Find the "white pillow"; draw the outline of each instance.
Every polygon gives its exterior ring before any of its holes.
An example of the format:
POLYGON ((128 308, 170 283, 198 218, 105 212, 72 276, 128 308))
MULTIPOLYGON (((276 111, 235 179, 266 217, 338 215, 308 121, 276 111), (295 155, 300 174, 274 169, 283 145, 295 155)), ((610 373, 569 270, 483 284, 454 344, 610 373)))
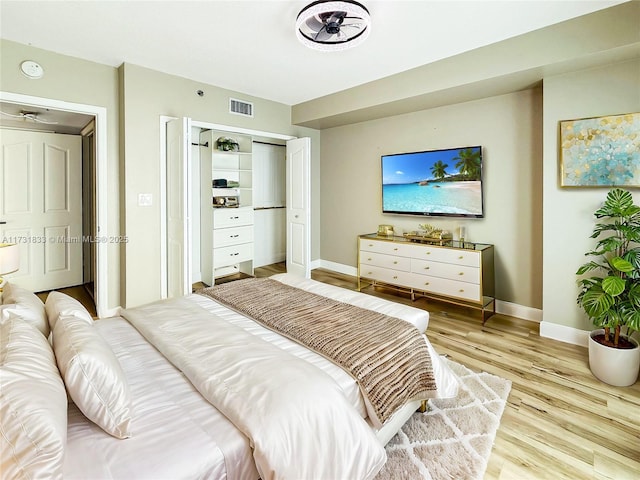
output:
POLYGON ((3 304, 0 310, 0 319, 5 320, 12 316, 17 316, 30 323, 43 333, 45 337, 49 336, 50 329, 44 304, 34 293, 9 282, 3 288, 3 294, 2 296, 3 304))
POLYGON ((131 399, 129 388, 123 371, 115 355, 108 344, 94 327, 93 322, 89 323, 83 318, 73 315, 60 315, 53 328, 53 346, 58 366, 62 375, 69 396, 87 418, 115 437, 120 439, 130 437, 131 399))
POLYGON ((61 479, 67 434, 67 398, 64 386, 49 342, 36 328, 20 318, 13 317, 0 324, 0 464, 2 468, 2 478, 44 478, 61 479))
POLYGON ((63 315, 76 317, 82 319, 91 324, 93 323, 92 317, 83 305, 77 300, 63 293, 57 291, 53 291, 48 294, 45 304, 46 313, 51 330, 53 331, 58 318, 63 315))

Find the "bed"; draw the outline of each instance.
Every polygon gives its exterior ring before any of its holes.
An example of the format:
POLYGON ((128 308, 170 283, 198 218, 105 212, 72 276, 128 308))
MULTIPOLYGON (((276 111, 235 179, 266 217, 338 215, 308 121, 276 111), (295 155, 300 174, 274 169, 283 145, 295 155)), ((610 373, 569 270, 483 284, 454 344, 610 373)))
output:
MULTIPOLYGON (((51 293, 44 306, 29 293, 15 286, 8 288, 0 310, 2 329, 0 356, 2 478, 162 479, 374 478, 386 459, 383 447, 418 407, 422 398, 413 398, 384 417, 377 418, 362 382, 323 355, 304 347, 286 335, 274 332, 222 301, 199 293, 124 311, 121 316, 93 322, 80 303, 58 292, 51 293), (52 330, 53 346, 45 339, 52 330)), ((428 327, 428 312, 284 273, 269 279, 295 289, 296 297, 305 292, 401 320, 419 333, 428 327)), ((450 397, 457 393, 457 381, 423 335, 419 335, 430 357, 436 389, 420 397, 450 397)))

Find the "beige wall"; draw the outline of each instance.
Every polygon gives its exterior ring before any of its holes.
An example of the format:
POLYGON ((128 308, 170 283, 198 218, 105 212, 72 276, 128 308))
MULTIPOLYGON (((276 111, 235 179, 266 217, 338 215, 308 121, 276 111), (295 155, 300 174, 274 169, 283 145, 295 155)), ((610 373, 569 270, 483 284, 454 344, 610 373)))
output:
POLYGON ((357 234, 375 232, 379 223, 393 224, 397 231, 417 230, 419 223, 428 223, 457 232, 458 226, 466 226, 468 240, 495 245, 496 295, 498 299, 534 308, 542 308, 542 264, 541 255, 542 233, 542 93, 540 88, 350 125, 322 130, 321 201, 321 259, 355 267, 357 260, 357 234), (382 214, 380 156, 387 154, 482 144, 484 158, 485 219, 441 219, 434 217, 414 217, 382 214))
POLYGON ((160 228, 159 191, 160 115, 189 116, 195 120, 298 136, 311 136, 313 145, 312 188, 313 193, 312 258, 356 267, 356 235, 374 231, 379 223, 392 223, 401 231, 413 230, 424 221, 452 231, 465 224, 469 240, 496 244, 497 299, 544 310, 544 321, 581 329, 591 328, 574 301, 577 291, 575 272, 593 242, 588 238, 593 226, 592 213, 606 195, 607 189, 562 189, 558 186, 557 121, 640 110, 640 59, 582 71, 544 78, 544 90, 534 89, 323 130, 321 141, 319 131, 290 125, 290 107, 128 64, 118 69, 2 40, 0 64, 0 87, 2 91, 105 107, 108 119, 108 235, 127 234, 130 240, 121 256, 119 245, 108 245, 108 308, 137 305, 160 298, 160 228), (470 145, 483 145, 485 165, 485 218, 474 221, 381 215, 380 194, 380 154, 470 145), (226 113, 229 95, 255 103, 256 115, 252 120, 226 113), (19 63, 27 58, 40 62, 46 70, 41 80, 30 80, 19 73, 19 63), (138 193, 153 193, 153 207, 137 207, 138 193), (199 88, 206 92, 203 98, 195 93, 199 88))
POLYGON ((129 242, 125 245, 113 244, 108 246, 108 308, 139 305, 160 298, 160 221, 159 194, 160 116, 188 116, 195 120, 294 136, 310 136, 312 141, 312 259, 318 259, 320 254, 319 238, 320 224, 319 178, 320 136, 317 130, 290 125, 290 106, 245 95, 129 64, 122 65, 119 69, 3 40, 0 44, 1 51, 0 90, 8 92, 103 107, 107 109, 108 161, 108 235, 127 235, 129 242), (255 116, 249 119, 228 113, 228 96, 254 102, 255 116), (45 76, 39 80, 31 80, 20 74, 19 65, 25 59, 35 60, 45 68, 45 76), (138 207, 138 193, 153 193, 152 207, 138 207), (202 98, 195 93, 199 89, 206 93, 202 98))
MULTIPOLYGON (((578 291, 575 272, 586 261, 584 254, 595 246, 594 240, 589 238, 595 223, 593 213, 605 199, 609 188, 560 188, 558 170, 558 121, 640 111, 640 59, 553 77, 544 79, 544 200, 543 321, 579 329, 591 330, 592 326, 575 302, 578 291)), ((640 193, 634 191, 636 203, 640 203, 640 193)))
MULTIPOLYGON (((120 235, 119 216, 118 115, 118 83, 117 70, 111 67, 0 39, 0 90, 13 93, 88 105, 103 107, 107 112, 107 177, 109 194, 108 201, 107 232, 101 232, 102 235, 115 236, 120 235), (43 78, 36 80, 29 79, 20 73, 19 66, 23 60, 32 60, 41 64, 45 71, 43 78)), ((119 266, 120 244, 109 244, 107 251, 108 279, 106 308, 111 309, 120 305, 120 271, 119 266)))
POLYGON ((125 63, 120 69, 122 86, 123 118, 123 178, 124 186, 123 211, 124 231, 130 240, 125 247, 124 267, 126 284, 123 305, 130 307, 160 299, 160 207, 159 203, 160 159, 160 116, 189 117, 198 121, 295 136, 309 136, 312 140, 312 189, 314 222, 312 226, 312 260, 319 257, 319 165, 320 151, 319 132, 308 128, 292 126, 290 120, 290 106, 242 94, 125 63), (229 96, 254 103, 254 118, 247 118, 227 113, 229 96), (153 205, 149 207, 140 207, 137 203, 139 193, 152 193, 153 205), (203 90, 204 96, 197 96, 197 90, 203 90))

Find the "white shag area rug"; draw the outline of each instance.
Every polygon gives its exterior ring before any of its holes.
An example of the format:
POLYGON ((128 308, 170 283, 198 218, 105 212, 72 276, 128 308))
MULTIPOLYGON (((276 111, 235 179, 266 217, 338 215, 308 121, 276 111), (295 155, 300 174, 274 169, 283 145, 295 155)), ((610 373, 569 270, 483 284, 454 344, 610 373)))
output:
POLYGON ((485 471, 499 425, 511 387, 511 381, 486 373, 475 373, 464 366, 445 358, 450 367, 460 380, 460 386, 457 398, 429 400, 426 413, 416 412, 402 428, 400 432, 386 445, 388 460, 374 480, 482 480, 485 471))

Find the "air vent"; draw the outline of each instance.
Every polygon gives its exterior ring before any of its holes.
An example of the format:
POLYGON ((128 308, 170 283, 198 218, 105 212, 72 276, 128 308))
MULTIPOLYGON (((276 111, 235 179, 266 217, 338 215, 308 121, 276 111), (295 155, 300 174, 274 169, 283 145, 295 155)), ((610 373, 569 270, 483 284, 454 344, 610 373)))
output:
POLYGON ((229 112, 240 115, 251 117, 253 117, 253 103, 251 103, 231 98, 229 100, 229 112))

